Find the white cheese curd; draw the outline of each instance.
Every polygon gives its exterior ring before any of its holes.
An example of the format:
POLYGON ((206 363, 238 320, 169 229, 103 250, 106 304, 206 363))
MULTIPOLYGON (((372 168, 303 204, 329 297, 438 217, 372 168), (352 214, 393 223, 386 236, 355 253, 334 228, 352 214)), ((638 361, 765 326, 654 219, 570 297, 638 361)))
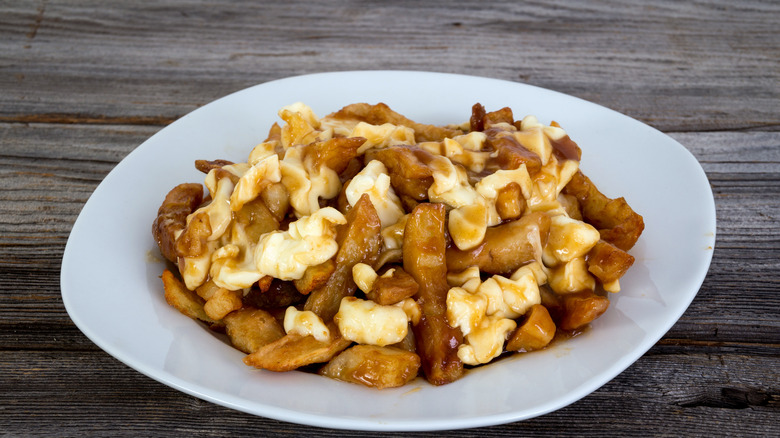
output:
POLYGON ((219 242, 215 241, 208 241, 206 250, 203 255, 195 257, 186 257, 180 258, 180 271, 186 287, 190 290, 194 290, 204 283, 209 274, 212 253, 219 247, 219 242))
MULTIPOLYGON (((475 186, 476 191, 484 198, 494 205, 500 190, 504 188, 511 183, 516 183, 521 187, 521 192, 526 199, 531 196, 533 183, 528 173, 525 163, 516 169, 506 170, 500 169, 493 173, 481 179, 475 186)), ((497 224, 493 223, 491 226, 497 224)))
POLYGON ((405 215, 404 211, 399 198, 391 186, 387 168, 381 161, 376 160, 372 160, 356 175, 352 179, 345 189, 346 198, 350 205, 354 207, 362 195, 367 193, 379 216, 382 228, 385 228, 398 222, 401 217, 405 215))
POLYGON ((331 207, 327 207, 318 210, 310 216, 303 217, 297 221, 290 223, 287 231, 274 231, 264 234, 258 242, 254 252, 255 263, 258 271, 262 274, 285 280, 301 279, 307 267, 322 264, 335 255, 338 250, 338 245, 335 240, 336 234, 336 225, 346 223, 345 217, 337 210, 331 207))
POLYGON ((356 124, 349 137, 361 137, 366 138, 366 142, 361 145, 356 152, 360 155, 372 148, 384 148, 391 145, 415 145, 414 129, 404 126, 400 126, 387 123, 380 125, 374 125, 364 122, 360 122, 356 124))
POLYGON ((289 192, 290 203, 297 217, 310 215, 319 209, 319 198, 331 199, 337 196, 341 188, 341 183, 337 173, 326 166, 322 166, 317 169, 307 169, 303 163, 303 146, 295 146, 287 149, 280 164, 281 176, 281 182, 289 192))
POLYGON ((454 208, 477 203, 482 202, 481 198, 474 188, 470 185, 466 171, 462 166, 454 165, 449 159, 436 155, 430 164, 433 176, 433 183, 428 190, 428 197, 431 202, 439 202, 444 203, 454 208))
POLYGON ((280 142, 276 140, 266 141, 255 146, 249 155, 247 163, 250 165, 254 165, 261 160, 262 160, 272 154, 276 154, 276 149, 280 142))
POLYGON ((600 238, 600 234, 596 228, 591 225, 564 215, 560 215, 551 217, 549 234, 547 243, 544 249, 544 257, 545 263, 549 266, 554 266, 561 262, 565 263, 577 258, 583 257, 593 248, 600 238))
POLYGON ((281 182, 281 176, 280 163, 277 154, 271 154, 258 161, 241 176, 232 193, 230 199, 230 206, 232 211, 238 211, 247 203, 255 199, 262 191, 266 187, 272 183, 281 182))
POLYGON ((516 318, 526 313, 533 305, 541 303, 541 297, 536 278, 530 270, 524 275, 518 276, 517 280, 508 279, 501 276, 495 276, 493 277, 499 285, 501 289, 504 303, 512 312, 503 311, 508 318, 516 318))
POLYGON ((472 293, 460 287, 453 287, 448 292, 446 300, 447 316, 448 324, 454 328, 459 328, 464 335, 467 335, 477 327, 485 315, 487 304, 487 300, 485 296, 480 294, 472 293))
POLYGON ((372 289, 374 283, 378 277, 378 275, 371 266, 363 263, 358 263, 353 266, 352 271, 353 280, 361 291, 368 294, 372 289))
POLYGON ((282 128, 281 138, 282 146, 286 149, 298 145, 306 145, 314 141, 320 133, 318 129, 320 125, 319 120, 309 106, 299 102, 294 104, 283 107, 278 114, 286 123, 282 128))
POLYGON ((230 207, 230 198, 234 188, 234 185, 230 178, 224 176, 214 183, 217 170, 213 169, 208 174, 206 180, 212 199, 210 203, 198 209, 187 217, 188 224, 192 218, 205 211, 209 219, 209 224, 211 228, 211 233, 206 240, 213 241, 219 239, 226 231, 232 220, 232 211, 230 207))
POLYGON ((398 249, 402 248, 406 223, 408 219, 408 214, 404 214, 396 223, 381 230, 383 241, 386 249, 398 249))
MULTIPOLYGON (((422 316, 422 311, 417 301, 412 298, 407 298, 392 305, 402 309, 406 313, 408 321, 414 325, 418 324, 422 316)), ((387 276, 384 273, 382 277, 387 276)))
POLYGON ((333 317, 342 336, 346 339, 362 344, 384 346, 397 343, 404 339, 408 332, 409 318, 403 308, 395 305, 387 306, 380 305, 370 300, 362 300, 355 297, 344 297, 341 301, 338 313, 333 317))
POLYGON ((474 266, 471 267, 459 272, 447 272, 447 282, 452 287, 460 287, 472 293, 475 293, 481 283, 480 271, 478 267, 474 266))
POLYGON ((565 294, 586 291, 593 291, 596 283, 594 278, 588 271, 586 261, 584 257, 580 257, 571 260, 562 265, 551 269, 549 277, 549 286, 556 294, 565 294))
POLYGON ((319 316, 315 313, 311 311, 299 311, 293 306, 286 308, 283 324, 284 329, 287 334, 297 334, 303 336, 312 335, 317 341, 326 342, 330 340, 330 331, 319 316))
POLYGON ((525 130, 517 131, 512 134, 512 137, 519 142, 522 146, 538 155, 541 159, 542 165, 546 165, 549 161, 552 155, 552 145, 547 137, 544 133, 541 127, 536 127, 525 130))
POLYGON ((457 354, 463 363, 470 365, 478 365, 487 363, 491 361, 502 353, 504 345, 511 332, 517 327, 515 320, 493 316, 484 318, 476 329, 470 332, 466 337, 466 343, 459 346, 457 354))
POLYGON ((250 288, 256 282, 265 276, 257 270, 254 258, 254 243, 249 241, 242 226, 234 223, 231 230, 229 242, 214 252, 211 258, 211 264, 209 275, 217 286, 233 291, 250 288))
POLYGON ((461 250, 469 250, 479 245, 484 239, 487 229, 490 224, 489 219, 489 208, 483 203, 476 203, 478 204, 466 205, 457 208, 450 211, 447 224, 449 232, 454 244, 461 250))

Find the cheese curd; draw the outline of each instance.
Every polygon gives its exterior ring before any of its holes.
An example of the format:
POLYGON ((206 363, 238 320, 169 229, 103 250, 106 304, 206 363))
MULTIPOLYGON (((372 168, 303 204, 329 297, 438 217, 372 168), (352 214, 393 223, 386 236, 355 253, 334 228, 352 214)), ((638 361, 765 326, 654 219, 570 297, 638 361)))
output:
POLYGON ((372 148, 383 148, 392 145, 411 145, 415 144, 414 129, 404 126, 400 126, 387 123, 380 125, 374 125, 363 122, 358 122, 348 137, 361 137, 366 138, 366 142, 361 145, 356 153, 361 154, 372 148))
POLYGON ((301 217, 313 214, 319 209, 319 198, 331 199, 338 195, 341 185, 338 175, 335 171, 325 166, 314 169, 304 166, 303 157, 303 146, 295 146, 287 149, 280 164, 281 182, 289 192, 289 200, 296 216, 301 217))
POLYGON ((465 335, 466 343, 459 346, 457 353, 458 357, 464 364, 473 365, 479 365, 488 363, 500 355, 503 351, 503 347, 511 332, 516 328, 517 324, 514 320, 497 317, 487 317, 482 319, 478 327, 467 335, 465 335))
POLYGON ((369 300, 364 300, 354 297, 345 297, 341 301, 338 313, 333 317, 342 336, 346 339, 362 344, 384 346, 397 343, 403 340, 407 336, 409 318, 403 307, 394 305, 390 306, 383 306, 369 300))
POLYGON ((259 196, 263 189, 272 183, 281 182, 281 176, 280 163, 277 154, 270 154, 263 158, 258 160, 241 176, 230 197, 230 207, 232 211, 239 211, 246 203, 251 201, 259 196))
POLYGON ((258 242, 254 252, 255 263, 258 271, 262 274, 285 280, 293 280, 302 278, 306 268, 323 263, 335 255, 338 250, 338 245, 335 240, 336 234, 336 225, 346 223, 345 217, 337 210, 331 207, 327 207, 318 210, 310 216, 306 216, 294 222, 290 223, 287 231, 276 231, 264 234, 258 242))
POLYGON ((330 340, 330 331, 318 315, 311 311, 298 311, 295 307, 291 306, 286 309, 283 322, 284 331, 288 334, 297 334, 303 336, 311 335, 317 340, 321 342, 326 342, 330 340))
POLYGON ((565 215, 551 216, 550 229, 547 244, 544 249, 544 262, 549 266, 554 266, 562 262, 565 263, 577 258, 583 257, 593 248, 600 238, 600 233, 591 225, 579 220, 573 219, 565 215))
POLYGON ((367 193, 378 214, 383 228, 385 228, 396 223, 405 213, 401 204, 400 200, 390 185, 390 179, 387 169, 383 163, 377 160, 372 160, 356 175, 352 179, 345 189, 346 198, 350 206, 354 206, 358 201, 362 195, 367 193))
POLYGON ((487 363, 500 354, 507 336, 516 326, 515 320, 526 313, 533 305, 541 303, 537 272, 542 273, 540 267, 527 265, 517 270, 510 279, 495 275, 481 283, 478 268, 470 268, 460 273, 448 274, 448 283, 455 286, 448 291, 446 301, 446 312, 449 325, 460 329, 466 341, 459 347, 458 356, 463 362, 472 365, 487 363))

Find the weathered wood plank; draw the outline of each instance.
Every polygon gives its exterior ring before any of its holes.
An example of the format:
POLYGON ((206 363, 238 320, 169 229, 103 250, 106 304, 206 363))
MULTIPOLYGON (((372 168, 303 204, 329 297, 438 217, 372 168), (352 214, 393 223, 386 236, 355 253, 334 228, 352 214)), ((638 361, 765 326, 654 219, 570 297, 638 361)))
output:
POLYGON ((163 2, 111 4, 85 0, 5 2, 0 20, 0 121, 85 122, 163 124, 230 92, 273 79, 322 71, 377 69, 405 69, 463 73, 524 82, 568 93, 608 106, 665 130, 777 129, 780 118, 780 39, 774 19, 780 12, 779 4, 761 1, 667 2, 652 4, 631 1, 574 3, 561 0, 549 2, 360 2, 308 2, 305 7, 291 7, 288 1, 223 3, 216 7, 204 1, 169 4, 163 2))
MULTIPOLYGON (((780 425, 776 420, 780 406, 780 389, 776 356, 690 352, 685 355, 664 353, 664 347, 655 347, 650 355, 645 356, 608 384, 584 399, 559 411, 523 422, 486 428, 447 432, 448 436, 489 436, 543 434, 587 436, 633 436, 649 434, 648 421, 652 419, 652 434, 675 436, 704 435, 775 436, 780 433, 780 425), (609 412, 621 412, 620 421, 609 421, 609 412)), ((203 436, 217 434, 264 436, 299 436, 305 433, 321 436, 362 436, 359 432, 337 431, 292 425, 231 410, 202 401, 166 387, 130 369, 102 352, 69 353, 67 352, 4 352, 0 358, 0 372, 4 377, 0 382, 0 430, 19 434, 77 436, 86 432, 95 437, 154 432, 155 436, 181 435, 203 436)), ((440 436, 435 433, 404 434, 395 436, 440 436)))

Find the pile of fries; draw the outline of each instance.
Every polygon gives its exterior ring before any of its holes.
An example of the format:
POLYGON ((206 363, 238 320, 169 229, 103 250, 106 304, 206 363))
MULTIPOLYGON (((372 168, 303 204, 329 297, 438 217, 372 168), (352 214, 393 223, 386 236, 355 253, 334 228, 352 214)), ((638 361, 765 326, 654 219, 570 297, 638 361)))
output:
POLYGON ((245 163, 198 160, 194 165, 205 174, 206 197, 201 184, 182 184, 169 191, 151 229, 162 254, 177 267, 162 272, 166 301, 184 314, 226 334, 236 348, 246 353, 245 364, 274 372, 301 369, 341 380, 378 388, 402 386, 420 374, 435 386, 453 382, 469 367, 485 364, 504 354, 543 349, 560 333, 576 333, 608 310, 608 294, 620 291, 620 279, 635 260, 628 252, 644 229, 643 219, 622 198, 608 199, 579 169, 581 150, 557 123, 544 125, 531 115, 516 121, 509 107, 488 113, 481 104, 474 104, 468 123, 438 127, 414 122, 384 105, 352 104, 320 119, 305 104, 296 103, 278 111, 283 124, 274 123, 266 140, 255 147, 245 163))

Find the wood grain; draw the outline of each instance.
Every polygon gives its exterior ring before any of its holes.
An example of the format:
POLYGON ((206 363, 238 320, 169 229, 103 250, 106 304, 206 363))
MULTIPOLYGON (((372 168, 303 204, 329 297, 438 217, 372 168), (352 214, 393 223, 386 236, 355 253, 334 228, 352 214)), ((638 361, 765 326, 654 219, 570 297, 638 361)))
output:
POLYGON ((659 2, 652 4, 631 1, 574 3, 564 1, 542 2, 370 2, 353 0, 342 2, 312 2, 296 7, 285 1, 222 3, 215 7, 204 1, 138 4, 122 3, 106 7, 98 1, 42 2, 7 2, 0 21, 0 121, 45 122, 167 123, 216 98, 267 80, 320 71, 379 69, 403 69, 462 73, 523 82, 571 94, 605 105, 667 131, 777 128, 780 73, 780 47, 776 42, 776 23, 769 18, 780 13, 780 5, 773 2, 659 2))
MULTIPOLYGON (((530 1, 453 2, 292 1, 180 2, 16 1, 0 0, 0 379, 0 436, 80 436, 155 435, 364 436, 372 434, 305 427, 244 414, 178 392, 141 375, 100 350, 75 327, 63 307, 59 287, 60 263, 70 229, 89 196, 111 169, 140 143, 177 118, 223 95, 266 81, 313 72, 371 69, 403 69, 462 73, 523 82, 571 94, 613 108, 669 133, 699 160, 712 186, 717 210, 717 239, 710 270, 694 302, 669 332, 641 359, 599 390, 568 407, 528 421, 492 427, 448 432, 447 436, 556 435, 581 436, 778 436, 780 389, 780 153, 780 3, 767 1, 643 2, 625 0, 609 2, 530 1)), ((402 433, 394 436, 431 436, 435 433, 402 433)))

